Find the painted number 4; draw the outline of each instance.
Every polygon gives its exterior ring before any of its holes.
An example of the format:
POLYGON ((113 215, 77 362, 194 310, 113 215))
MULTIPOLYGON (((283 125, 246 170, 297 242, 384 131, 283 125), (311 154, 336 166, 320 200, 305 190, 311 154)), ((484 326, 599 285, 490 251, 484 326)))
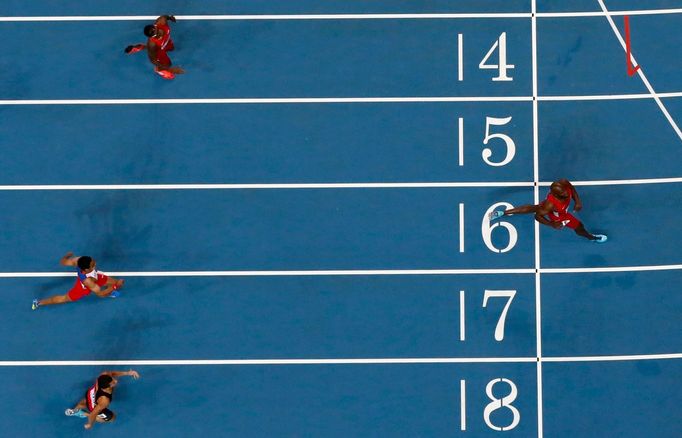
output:
MULTIPOLYGON (((478 65, 479 69, 488 69, 497 70, 497 76, 493 77, 491 81, 513 81, 513 77, 508 75, 508 70, 514 69, 515 65, 507 63, 507 55, 506 32, 502 32, 478 65), (493 64, 491 58, 497 50, 497 64, 493 64)), ((463 33, 458 34, 458 81, 464 81, 463 38, 463 33)))

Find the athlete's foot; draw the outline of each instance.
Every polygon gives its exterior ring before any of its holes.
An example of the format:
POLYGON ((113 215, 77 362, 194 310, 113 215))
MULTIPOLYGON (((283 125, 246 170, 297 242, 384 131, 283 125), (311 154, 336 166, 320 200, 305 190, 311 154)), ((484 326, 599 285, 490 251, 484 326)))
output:
POLYGON ((32 302, 32 310, 36 310, 39 306, 39 302, 38 299, 34 299, 32 302))
POLYGON ((124 50, 126 54, 131 54, 139 52, 145 49, 143 44, 138 44, 136 45, 131 45, 127 46, 124 50))
POLYGON ((605 243, 608 239, 606 235, 600 234, 596 234, 594 235, 595 239, 594 238, 593 242, 600 243, 605 243))
POLYGON ((65 415, 68 416, 76 416, 82 418, 88 417, 87 416, 87 414, 81 409, 78 410, 74 409, 66 409, 65 411, 65 415))
POLYGON ((504 216, 504 211, 500 210, 496 210, 498 211, 492 211, 489 215, 489 220, 492 221, 503 216, 504 216))
POLYGON ((156 73, 165 79, 170 80, 174 79, 175 78, 175 74, 170 71, 166 70, 162 70, 157 67, 156 66, 155 71, 156 73))

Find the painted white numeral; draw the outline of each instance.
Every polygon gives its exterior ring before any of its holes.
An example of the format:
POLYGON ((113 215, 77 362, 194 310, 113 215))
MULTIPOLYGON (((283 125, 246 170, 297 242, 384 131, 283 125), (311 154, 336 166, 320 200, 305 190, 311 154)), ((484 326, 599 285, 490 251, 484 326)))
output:
POLYGON ((515 143, 508 135, 500 133, 490 133, 490 126, 502 126, 507 124, 512 120, 512 116, 504 118, 486 117, 486 130, 485 137, 483 141, 483 145, 488 145, 489 140, 496 138, 502 139, 505 143, 507 148, 507 152, 503 161, 499 162, 494 162, 489 160, 493 153, 489 147, 482 150, 482 157, 485 163, 491 166, 500 167, 498 166, 503 166, 511 162, 515 155, 515 143))
POLYGON ((484 420, 488 427, 494 430, 501 431, 508 431, 513 429, 519 424, 521 417, 520 413, 516 407, 512 406, 513 403, 517 397, 518 393, 516 385, 512 381, 505 378, 498 378, 489 382, 486 387, 486 393, 489 399, 492 400, 485 408, 484 413, 484 420), (507 407, 512 412, 513 418, 511 424, 504 426, 498 426, 492 423, 490 418, 493 411, 507 407), (505 396, 500 399, 496 398, 493 394, 493 387, 499 383, 505 383, 509 385, 510 389, 509 395, 505 396))
MULTIPOLYGON (((489 428, 498 431, 509 431, 517 427, 520 422, 521 416, 519 410, 511 404, 517 399, 518 391, 514 382, 505 378, 498 378, 490 381, 486 386, 486 393, 491 402, 485 408, 483 414, 484 421, 489 428), (499 426, 494 424, 491 419, 491 415, 495 410, 506 408, 512 412, 512 422, 506 426, 499 426), (499 383, 506 383, 510 388, 509 394, 499 399, 494 396, 493 391, 494 386, 499 383)), ((465 432, 467 427, 466 408, 466 381, 462 379, 460 382, 460 430, 465 432)))
POLYGON ((489 218, 489 214, 494 210, 496 210, 500 207, 504 207, 505 209, 509 209, 513 208, 513 205, 506 202, 501 202, 494 204, 486 210, 482 220, 481 230, 483 239, 485 244, 491 252, 504 253, 509 251, 516 245, 518 238, 518 234, 516 228, 511 223, 500 220, 496 221, 491 225, 489 218), (506 229, 509 235, 509 240, 507 246, 501 249, 499 249, 493 245, 491 237, 493 230, 500 227, 506 229))
MULTIPOLYGON (((501 133, 491 133, 491 126, 503 126, 511 122, 512 117, 499 118, 486 116, 485 136, 483 140, 483 145, 488 145, 491 139, 500 139, 505 142, 506 150, 506 155, 502 161, 494 161, 490 160, 493 154, 492 148, 484 148, 482 152, 482 158, 484 162, 490 166, 498 167, 507 165, 512 161, 515 155, 516 149, 515 143, 512 138, 505 134, 501 133)), ((458 162, 459 166, 464 166, 464 119, 460 116, 458 119, 458 162)))
POLYGON ((463 81, 463 34, 459 33, 458 36, 458 81, 463 81))
POLYGON ((482 307, 487 308, 487 303, 489 298, 507 298, 507 302, 502 311, 496 327, 494 336, 496 341, 501 341, 504 339, 505 325, 507 314, 510 306, 516 294, 516 290, 485 290, 482 307))
POLYGON ((498 38, 482 60, 479 65, 479 69, 498 69, 498 76, 491 79, 494 81, 511 81, 514 79, 507 75, 507 69, 515 69, 515 65, 507 64, 506 32, 502 32, 498 38), (495 50, 498 50, 498 64, 486 64, 495 50))

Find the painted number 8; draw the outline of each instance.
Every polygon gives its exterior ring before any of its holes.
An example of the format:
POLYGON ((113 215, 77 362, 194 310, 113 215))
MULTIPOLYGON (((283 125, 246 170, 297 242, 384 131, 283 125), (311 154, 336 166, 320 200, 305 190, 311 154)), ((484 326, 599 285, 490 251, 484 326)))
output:
POLYGON ((517 408, 510 404, 516 400, 518 393, 516 385, 512 381, 505 378, 499 378, 489 382, 486 387, 486 393, 488 398, 492 400, 486 407, 484 411, 484 420, 488 427, 494 430, 501 431, 510 430, 515 428, 519 424, 521 416, 517 408), (504 427, 494 425, 490 418, 492 413, 496 410, 506 408, 510 410, 513 416, 511 424, 504 427), (510 391, 508 395, 498 400, 493 394, 493 387, 498 383, 505 383, 509 385, 510 391))

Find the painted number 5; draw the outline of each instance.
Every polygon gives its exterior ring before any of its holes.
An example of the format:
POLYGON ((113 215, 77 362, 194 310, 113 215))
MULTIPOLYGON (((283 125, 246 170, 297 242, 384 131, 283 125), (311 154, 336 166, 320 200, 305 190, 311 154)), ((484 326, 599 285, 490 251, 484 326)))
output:
POLYGON ((507 150, 505 158, 500 162, 496 162, 489 160, 493 153, 490 148, 483 149, 482 154, 483 159, 486 164, 497 167, 505 165, 512 161, 515 155, 515 143, 508 135, 500 133, 490 133, 491 126, 502 126, 508 124, 512 119, 511 115, 510 117, 502 118, 486 117, 486 130, 485 137, 483 141, 483 145, 488 145, 489 141, 496 138, 503 140, 506 146, 507 150))

